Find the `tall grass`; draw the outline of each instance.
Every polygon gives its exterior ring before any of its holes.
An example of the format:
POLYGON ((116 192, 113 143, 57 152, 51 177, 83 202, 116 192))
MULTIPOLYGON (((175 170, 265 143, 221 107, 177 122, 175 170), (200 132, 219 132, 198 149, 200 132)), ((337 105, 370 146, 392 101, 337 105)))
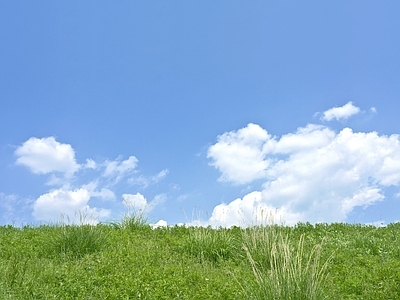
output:
POLYGON ((238 247, 238 239, 232 234, 232 230, 225 228, 214 229, 210 226, 205 226, 206 222, 202 221, 209 219, 208 214, 199 208, 195 208, 192 212, 192 221, 190 222, 186 216, 189 225, 187 228, 188 235, 185 239, 185 244, 184 248, 191 256, 196 257, 199 263, 208 262, 216 263, 221 260, 225 260, 231 258, 240 250, 240 246, 238 247))
POLYGON ((130 229, 132 230, 140 228, 144 226, 148 225, 148 220, 144 213, 140 210, 132 210, 125 213, 121 221, 119 222, 112 222, 111 224, 114 228, 123 229, 130 229))
POLYGON ((61 230, 58 231, 58 234, 54 235, 50 241, 49 252, 56 255, 78 258, 101 250, 107 245, 107 237, 104 225, 94 225, 97 223, 92 216, 88 217, 85 213, 77 212, 75 215, 75 219, 72 223, 67 216, 65 222, 60 222, 61 230))
POLYGON ((9 260, 5 267, 4 273, 2 274, 4 278, 2 283, 6 285, 0 287, 4 294, 11 295, 11 290, 15 288, 20 288, 23 284, 25 276, 27 270, 28 260, 29 259, 15 256, 11 256, 9 260))
POLYGON ((209 261, 215 263, 222 259, 225 260, 234 256, 237 252, 239 250, 237 246, 237 240, 229 229, 223 228, 217 229, 213 229, 210 227, 191 227, 187 229, 189 230, 186 245, 187 251, 201 262, 209 261))
POLYGON ((256 283, 256 288, 249 286, 242 286, 246 293, 249 299, 290 299, 294 300, 299 299, 324 299, 324 284, 328 274, 327 269, 330 258, 325 261, 321 261, 321 254, 324 241, 314 246, 309 250, 304 244, 305 236, 302 234, 297 244, 292 242, 289 236, 289 232, 285 232, 285 227, 281 227, 272 224, 267 226, 254 227, 243 231, 243 248, 250 263, 256 283))
POLYGON ((138 224, 137 220, 129 221, 122 229, 122 219, 116 228, 107 224, 91 225, 60 225, 17 228, 0 226, 0 299, 193 299, 383 299, 400 299, 400 223, 378 228, 367 226, 344 224, 299 224, 294 227, 266 225, 244 229, 240 228, 218 229, 178 226, 153 230, 148 225, 130 228, 128 224, 138 224), (327 258, 335 249, 339 249, 332 258, 327 258), (56 248, 49 255, 49 245, 56 248), (83 239, 88 239, 92 242, 85 245, 83 239))

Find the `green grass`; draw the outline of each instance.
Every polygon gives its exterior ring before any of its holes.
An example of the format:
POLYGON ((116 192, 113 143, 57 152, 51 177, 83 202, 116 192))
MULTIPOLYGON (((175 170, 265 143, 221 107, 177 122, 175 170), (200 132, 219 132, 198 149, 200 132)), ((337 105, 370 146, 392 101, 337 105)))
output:
POLYGON ((327 290, 327 270, 331 257, 321 262, 322 249, 324 240, 310 249, 304 244, 305 234, 301 234, 298 243, 293 242, 288 233, 285 233, 276 226, 272 225, 267 227, 253 228, 244 232, 243 239, 243 248, 251 265, 257 284, 257 288, 248 288, 248 286, 243 286, 249 299, 323 299, 327 298, 329 294, 327 290))
POLYGON ((294 227, 272 225, 248 228, 215 229, 199 227, 173 227, 153 229, 143 220, 131 214, 118 223, 79 226, 75 225, 31 226, 20 228, 9 226, 0 227, 0 299, 312 299, 400 299, 400 224, 391 224, 383 228, 345 224, 299 224, 294 227))

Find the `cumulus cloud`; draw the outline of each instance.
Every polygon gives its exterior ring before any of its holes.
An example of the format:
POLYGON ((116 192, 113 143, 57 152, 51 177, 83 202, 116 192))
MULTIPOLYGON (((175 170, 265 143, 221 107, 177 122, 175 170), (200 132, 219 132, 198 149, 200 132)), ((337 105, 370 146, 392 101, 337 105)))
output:
POLYGON ((349 128, 345 128, 338 133, 324 126, 311 124, 300 128, 295 132, 283 135, 280 139, 270 135, 258 125, 250 124, 247 127, 221 135, 215 144, 209 148, 208 157, 212 160, 211 164, 222 173, 221 179, 237 184, 248 183, 261 178, 264 182, 261 189, 248 194, 241 199, 237 199, 229 203, 216 206, 209 221, 214 225, 228 226, 253 220, 255 215, 272 210, 287 223, 306 222, 321 222, 344 221, 355 207, 366 207, 384 199, 384 188, 400 184, 400 141, 398 135, 385 136, 375 133, 354 132, 349 128))
MULTIPOLYGON (((156 175, 147 177, 137 174, 138 159, 133 155, 124 160, 120 157, 114 160, 106 160, 102 162, 97 162, 89 158, 84 163, 80 164, 75 160, 75 152, 71 145, 56 141, 54 137, 37 138, 31 137, 15 150, 16 164, 24 166, 35 174, 48 174, 47 186, 58 187, 39 196, 29 208, 33 210, 32 214, 37 220, 46 221, 54 221, 62 215, 69 218, 74 218, 76 214, 83 213, 87 216, 93 216, 97 218, 102 218, 110 215, 110 210, 89 206, 89 200, 95 198, 105 201, 114 201, 117 197, 112 189, 115 184, 124 180, 129 184, 135 183, 146 187, 161 180, 168 174, 168 170, 163 170, 156 175)), ((153 200, 149 202, 139 194, 134 195, 124 194, 127 206, 131 204, 136 208, 143 209, 149 211, 167 199, 164 194, 157 195, 153 200)), ((14 207, 11 202, 12 196, 7 197, 0 195, 3 200, 0 204, 4 211, 3 219, 10 215, 14 207)))
POLYGON ((144 211, 148 204, 146 199, 142 194, 138 193, 134 194, 124 194, 122 195, 123 203, 125 206, 131 209, 135 210, 144 211))
POLYGON ((89 217, 86 221, 92 222, 98 218, 105 217, 110 215, 110 211, 103 209, 91 208, 88 204, 90 198, 90 192, 84 188, 80 188, 75 190, 57 189, 49 192, 40 196, 35 202, 33 206, 33 215, 37 220, 48 221, 54 221, 55 218, 64 216, 66 218, 72 218, 71 221, 73 221, 74 216, 80 212, 89 217))
POLYGON ((64 173, 66 177, 73 175, 80 167, 75 158, 75 153, 71 145, 57 142, 54 137, 40 138, 42 139, 32 137, 15 150, 15 154, 17 157, 16 164, 22 165, 29 168, 34 174, 46 174, 54 172, 64 173))
POLYGON ((136 211, 140 211, 145 213, 149 213, 151 211, 157 206, 165 202, 166 198, 167 198, 165 194, 160 194, 155 196, 153 200, 149 202, 142 194, 138 193, 134 194, 124 194, 122 195, 123 203, 127 208, 136 211))
POLYGON ((247 183, 257 179, 265 177, 265 173, 271 161, 265 158, 265 154, 271 146, 269 142, 273 140, 266 130, 262 129, 259 125, 253 124, 249 124, 248 126, 239 130, 225 133, 218 137, 218 142, 208 149, 207 157, 212 159, 211 165, 218 169, 222 174, 220 178, 221 181, 229 181, 240 184, 247 183))
POLYGON ((267 225, 273 222, 282 223, 286 220, 295 220, 300 218, 301 214, 289 210, 283 206, 279 209, 276 208, 264 201, 262 192, 258 191, 253 191, 242 198, 238 198, 227 204, 223 203, 215 207, 209 220, 201 221, 196 220, 192 225, 210 225, 216 227, 223 226, 221 227, 242 226, 261 225, 259 224, 267 225))
POLYGON ((352 102, 349 102, 343 106, 339 107, 336 107, 329 109, 323 113, 323 115, 321 119, 326 121, 330 121, 334 119, 339 120, 343 119, 347 119, 351 116, 359 113, 361 108, 354 106, 352 102))
POLYGON ((150 225, 152 229, 156 229, 162 227, 167 227, 168 225, 168 223, 164 220, 159 220, 157 223, 153 224, 150 225))

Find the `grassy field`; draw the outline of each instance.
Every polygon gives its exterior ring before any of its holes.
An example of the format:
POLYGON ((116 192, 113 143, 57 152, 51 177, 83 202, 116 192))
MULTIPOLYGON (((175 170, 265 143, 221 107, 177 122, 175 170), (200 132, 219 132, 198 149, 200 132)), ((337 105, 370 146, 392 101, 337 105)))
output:
POLYGON ((292 227, 274 225, 248 228, 215 229, 198 227, 173 227, 153 229, 142 218, 128 217, 119 223, 75 226, 58 225, 40 226, 28 226, 21 229, 10 226, 0 227, 0 299, 286 299, 400 299, 400 223, 379 227, 343 224, 302 224, 292 227))

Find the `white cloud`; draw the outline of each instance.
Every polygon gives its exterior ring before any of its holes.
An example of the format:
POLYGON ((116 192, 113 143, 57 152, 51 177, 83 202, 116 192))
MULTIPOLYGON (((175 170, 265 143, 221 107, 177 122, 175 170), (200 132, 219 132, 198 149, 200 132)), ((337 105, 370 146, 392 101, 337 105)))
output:
POLYGON ((179 196, 178 195, 177 201, 180 202, 186 201, 190 196, 189 194, 183 194, 179 196))
POLYGON ((349 213, 356 207, 366 207, 384 199, 384 187, 400 184, 400 143, 398 135, 385 136, 372 132, 368 133, 354 132, 348 127, 337 133, 324 126, 310 124, 278 139, 267 134, 267 132, 257 125, 250 124, 245 128, 219 136, 217 143, 210 147, 208 157, 212 159, 212 165, 221 171, 223 179, 236 184, 250 182, 256 179, 263 179, 264 183, 260 191, 252 192, 240 199, 236 199, 230 203, 218 205, 214 210, 209 222, 214 225, 239 225, 254 219, 254 214, 272 210, 288 224, 303 222, 321 222, 344 221, 349 213), (246 139, 248 135, 255 137, 250 144, 246 139), (248 166, 254 166, 256 171, 247 170, 248 166), (263 134, 254 135, 254 131, 263 134))
POLYGON ((18 157, 15 163, 28 167, 33 173, 40 174, 46 174, 56 172, 64 173, 67 177, 72 175, 80 168, 75 159, 75 153, 71 145, 59 143, 52 137, 42 138, 40 139, 32 137, 15 150, 15 155, 18 157))
POLYGON ((224 227, 239 226, 266 225, 272 222, 280 224, 280 223, 293 224, 293 220, 301 219, 301 213, 296 213, 289 210, 284 205, 278 209, 265 202, 261 191, 254 191, 241 198, 243 199, 238 198, 227 204, 220 204, 215 207, 209 220, 201 222, 194 222, 194 225, 210 225, 216 227, 222 226, 224 227))
POLYGON ((122 196, 123 200, 123 204, 129 209, 131 209, 135 211, 140 211, 144 213, 148 213, 154 209, 157 206, 165 202, 166 198, 167 198, 165 194, 160 194, 155 196, 155 197, 152 201, 148 202, 146 198, 141 194, 139 193, 135 193, 137 194, 123 194, 122 196))
POLYGON ((150 211, 154 209, 155 207, 160 205, 166 201, 167 199, 167 195, 163 193, 155 196, 153 200, 149 203, 148 211, 150 211))
POLYGON ((97 168, 97 164, 94 160, 90 159, 86 159, 86 162, 84 166, 83 167, 87 169, 95 169, 97 168))
MULTIPOLYGON (((117 197, 112 187, 117 183, 123 180, 129 184, 135 183, 145 187, 158 182, 164 178, 168 173, 167 169, 161 171, 157 174, 148 177, 140 175, 137 169, 138 159, 133 155, 124 160, 120 157, 114 160, 106 160, 102 162, 97 162, 89 158, 82 164, 78 164, 75 158, 75 152, 71 145, 58 142, 54 137, 38 138, 32 137, 15 150, 16 164, 25 166, 35 174, 48 174, 47 184, 55 188, 43 194, 29 204, 29 211, 37 220, 46 221, 56 221, 62 215, 69 218, 75 218, 76 214, 83 213, 87 216, 101 218, 110 216, 109 210, 89 206, 89 200, 95 198, 105 201, 114 201, 117 197)), ((144 209, 147 213, 166 200, 166 194, 156 195, 153 200, 149 202, 139 194, 134 195, 124 194, 124 203, 139 209, 144 209)), ((5 211, 1 219, 8 219, 16 209, 10 198, 0 194, 0 207, 5 211)))
POLYGON ((89 193, 91 197, 95 197, 100 198, 104 200, 110 200, 112 201, 116 199, 115 193, 109 189, 104 187, 99 189, 98 187, 98 183, 97 181, 93 181, 89 183, 82 186, 82 188, 86 189, 89 193))
POLYGON ((138 185, 142 187, 142 188, 146 188, 151 185, 157 183, 166 177, 169 172, 166 168, 165 170, 160 171, 159 173, 153 176, 143 176, 133 177, 128 180, 128 183, 134 185, 138 185))
POLYGON ((0 223, 5 224, 12 224, 15 226, 21 226, 25 223, 26 225, 27 220, 30 216, 32 211, 32 205, 34 200, 30 198, 24 198, 18 195, 14 194, 6 194, 0 192, 0 223))
POLYGON ((365 189, 361 190, 357 193, 355 193, 352 197, 348 198, 345 198, 342 202, 342 206, 341 208, 343 213, 346 214, 352 211, 354 207, 359 206, 367 207, 368 206, 373 203, 377 201, 381 201, 385 198, 384 197, 381 193, 381 189, 377 188, 366 187, 365 189))
POLYGON ((113 161, 108 160, 104 163, 105 169, 102 176, 115 179, 116 182, 120 181, 122 178, 130 174, 134 173, 137 166, 138 160, 135 156, 131 156, 127 159, 122 161, 121 162, 119 158, 113 161))
POLYGON ((102 188, 98 191, 93 191, 95 192, 91 193, 91 196, 96 197, 103 198, 101 199, 108 200, 115 200, 116 197, 114 192, 109 189, 105 188, 102 188))
POLYGON ((74 190, 58 189, 42 195, 35 201, 33 208, 33 215, 37 220, 48 221, 53 221, 63 216, 72 221, 78 222, 81 220, 74 220, 75 216, 80 213, 82 213, 88 217, 87 221, 93 222, 93 219, 109 216, 110 212, 108 210, 104 209, 91 208, 88 204, 90 197, 90 192, 84 188, 74 190))
POLYGON ((323 113, 323 115, 321 119, 326 121, 330 121, 334 119, 338 120, 342 119, 346 119, 353 115, 354 115, 360 112, 360 108, 354 106, 352 102, 348 102, 348 103, 341 107, 336 107, 329 109, 323 113))
POLYGON ((146 198, 141 194, 139 193, 135 193, 137 194, 123 194, 122 196, 123 200, 123 204, 127 207, 131 209, 140 211, 144 211, 148 205, 146 198))
POLYGON ((2 218, 8 222, 12 222, 15 215, 15 211, 14 204, 18 201, 18 197, 17 196, 12 194, 11 195, 3 194, 5 193, 0 193, 0 206, 2 213, 2 218))
POLYGON ((159 220, 157 223, 153 224, 150 225, 152 229, 156 229, 162 227, 167 227, 168 225, 168 223, 164 220, 159 220))
POLYGON ((211 165, 220 170, 222 174, 220 178, 221 181, 229 181, 240 184, 247 183, 257 179, 265 177, 265 171, 269 165, 270 161, 265 159, 265 152, 268 151, 269 143, 272 139, 268 132, 263 129, 258 125, 254 124, 250 124, 246 127, 241 129, 236 132, 228 132, 218 137, 218 142, 208 149, 207 157, 212 159, 211 165))
POLYGON ((62 177, 58 176, 53 173, 54 174, 51 174, 46 183, 46 185, 53 186, 61 186, 64 188, 69 188, 70 185, 68 175, 67 178, 62 177))
POLYGON ((299 152, 304 152, 329 144, 334 137, 335 133, 324 126, 312 124, 309 124, 305 127, 298 128, 296 132, 283 135, 279 141, 274 140, 269 143, 274 147, 269 147, 270 151, 266 152, 282 154, 287 154, 299 152))

